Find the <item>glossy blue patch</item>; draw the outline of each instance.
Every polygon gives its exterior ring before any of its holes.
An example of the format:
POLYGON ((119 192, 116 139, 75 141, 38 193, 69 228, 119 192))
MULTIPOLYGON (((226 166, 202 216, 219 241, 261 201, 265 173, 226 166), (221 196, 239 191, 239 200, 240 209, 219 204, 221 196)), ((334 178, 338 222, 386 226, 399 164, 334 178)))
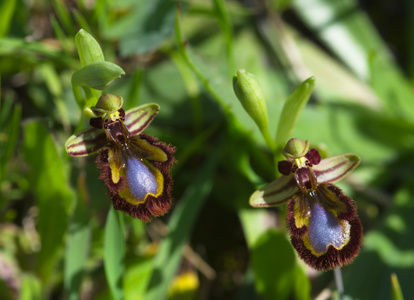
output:
POLYGON ((332 215, 327 209, 323 207, 320 203, 316 202, 313 207, 311 213, 308 226, 308 235, 310 243, 314 250, 318 253, 322 253, 326 251, 329 245, 333 245, 337 249, 341 248, 347 240, 349 226, 347 222, 343 224, 332 215))
POLYGON ((126 177, 128 186, 133 196, 137 199, 141 201, 144 199, 147 194, 151 193, 156 195, 158 187, 158 184, 155 176, 145 164, 144 162, 132 156, 127 162, 126 171, 126 177))

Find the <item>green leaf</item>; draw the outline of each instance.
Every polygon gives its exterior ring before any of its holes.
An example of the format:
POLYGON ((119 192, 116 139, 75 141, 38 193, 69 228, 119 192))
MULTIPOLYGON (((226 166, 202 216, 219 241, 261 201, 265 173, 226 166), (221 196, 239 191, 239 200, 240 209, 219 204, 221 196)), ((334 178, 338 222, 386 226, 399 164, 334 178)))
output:
POLYGON ((19 300, 40 300, 44 299, 41 292, 42 288, 41 282, 40 282, 38 278, 37 278, 31 274, 26 273, 21 276, 21 282, 20 295, 19 300))
POLYGON ((110 62, 104 61, 97 62, 91 63, 83 67, 72 75, 72 84, 77 85, 84 86, 99 90, 102 90, 106 88, 116 79, 125 74, 122 68, 115 64, 110 62))
POLYGON ((327 0, 303 0, 292 2, 294 8, 305 24, 313 30, 318 38, 326 44, 333 53, 355 74, 363 81, 370 83, 384 104, 384 113, 391 114, 409 120, 414 117, 414 112, 412 108, 413 96, 411 86, 405 79, 387 45, 383 40, 365 11, 358 9, 358 1, 352 0, 335 1, 327 0))
POLYGON ((277 131, 276 136, 276 142, 279 148, 290 138, 292 137, 295 127, 300 115, 310 96, 314 88, 315 84, 315 77, 310 77, 299 85, 290 95, 284 105, 279 122, 277 131))
POLYGON ((267 210, 253 209, 243 209, 238 211, 238 215, 243 229, 247 245, 249 249, 253 248, 257 241, 267 230, 266 226, 267 214, 267 210))
POLYGON ((41 249, 38 255, 36 270, 44 284, 51 280, 52 273, 63 247, 65 234, 67 230, 69 212, 73 199, 73 192, 67 187, 63 162, 49 133, 45 125, 39 122, 33 122, 26 125, 24 132, 25 136, 23 146, 24 158, 28 165, 29 169, 27 176, 34 194, 39 213, 37 227, 41 243, 41 249))
POLYGON ((5 129, 4 135, 5 133, 4 140, 0 139, 0 181, 5 178, 6 174, 6 167, 15 150, 20 130, 21 112, 21 104, 14 105, 10 98, 5 102, 9 108, 2 107, 2 112, 0 118, 0 123, 2 127, 1 132, 2 134, 5 129), (4 111, 7 115, 3 114, 4 111))
POLYGON ((112 296, 114 300, 121 300, 124 298, 123 283, 124 270, 125 270, 123 261, 125 253, 125 246, 123 214, 119 211, 115 211, 112 205, 108 213, 107 221, 105 227, 104 254, 104 261, 105 273, 112 296))
POLYGON ((174 28, 174 21, 176 2, 168 0, 155 0, 151 1, 143 1, 137 2, 135 9, 130 15, 128 20, 122 24, 124 28, 113 28, 114 32, 108 35, 116 36, 115 32, 120 36, 121 34, 120 45, 120 51, 123 56, 127 56, 133 54, 144 54, 159 47, 173 32, 174 28))
POLYGON ((294 292, 295 296, 294 299, 299 299, 304 300, 311 299, 310 295, 311 291, 311 285, 306 273, 303 267, 299 265, 296 266, 295 275, 295 283, 294 292))
POLYGON ((201 170, 194 179, 192 183, 186 190, 175 208, 168 224, 169 234, 164 238, 154 259, 154 267, 150 281, 145 294, 145 300, 152 300, 165 299, 168 293, 168 289, 173 278, 181 261, 183 248, 188 241, 195 222, 202 206, 208 196, 213 185, 214 177, 215 172, 221 147, 216 147, 214 152, 210 154, 209 158, 200 169, 201 170))
POLYGON ((145 300, 145 291, 151 276, 153 270, 153 266, 152 257, 138 261, 137 263, 135 258, 133 265, 128 265, 125 274, 124 280, 125 300, 145 300))
POLYGON ((79 178, 78 202, 69 227, 69 235, 66 244, 64 266, 64 284, 69 300, 75 300, 80 298, 80 289, 89 252, 91 235, 91 230, 89 223, 90 217, 86 205, 86 197, 87 193, 85 184, 84 177, 79 178))
POLYGON ((218 23, 223 34, 225 38, 226 46, 226 51, 228 63, 228 70, 232 73, 234 69, 233 44, 233 24, 231 23, 229 10, 227 9, 226 4, 224 0, 213 0, 214 10, 218 23))
POLYGON ((274 229, 270 229, 261 236, 251 250, 251 264, 256 277, 256 288, 259 293, 263 295, 265 299, 278 299, 282 300, 287 299, 292 295, 295 288, 295 284, 297 272, 296 257, 293 249, 290 243, 284 234, 274 229))
POLYGON ((8 34, 11 23, 11 20, 14 14, 14 12, 16 5, 17 0, 10 0, 6 1, 2 1, 0 5, 0 37, 6 36, 8 34))
POLYGON ((391 276, 391 287, 392 285, 391 298, 393 300, 404 300, 404 299, 400 285, 398 279, 397 275, 394 273, 392 273, 391 276))
POLYGON ((64 1, 57 0, 53 0, 53 5, 54 11, 58 17, 60 22, 67 33, 68 31, 70 35, 74 34, 75 27, 73 25, 72 16, 71 18, 70 10, 66 6, 64 1))

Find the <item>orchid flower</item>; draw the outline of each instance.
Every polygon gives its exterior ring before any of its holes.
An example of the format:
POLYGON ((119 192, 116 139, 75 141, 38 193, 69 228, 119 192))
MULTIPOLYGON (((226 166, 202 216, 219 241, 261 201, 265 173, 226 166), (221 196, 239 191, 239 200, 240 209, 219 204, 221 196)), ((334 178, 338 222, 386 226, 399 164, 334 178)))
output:
POLYGON ((71 156, 76 157, 87 156, 98 152, 96 163, 101 172, 100 178, 104 181, 108 188, 110 197, 115 209, 124 211, 134 217, 148 222, 153 218, 164 214, 168 211, 172 203, 170 192, 172 184, 172 179, 169 173, 175 160, 173 156, 175 148, 159 141, 154 137, 143 133, 159 111, 159 107, 156 103, 145 104, 125 112, 122 108, 123 102, 122 97, 106 94, 100 97, 95 107, 90 108, 97 117, 89 120, 92 127, 77 132, 68 139, 65 145, 67 153, 71 156))
POLYGON ((319 152, 314 148, 309 150, 309 141, 304 142, 299 139, 290 139, 282 152, 287 159, 278 163, 279 172, 284 175, 253 193, 250 198, 250 205, 254 207, 271 207, 288 202, 286 223, 289 231, 292 245, 304 261, 313 268, 319 270, 328 270, 348 264, 358 255, 362 238, 362 226, 357 214, 357 210, 353 200, 347 196, 333 183, 345 177, 359 164, 360 158, 354 154, 345 154, 321 160, 319 152))

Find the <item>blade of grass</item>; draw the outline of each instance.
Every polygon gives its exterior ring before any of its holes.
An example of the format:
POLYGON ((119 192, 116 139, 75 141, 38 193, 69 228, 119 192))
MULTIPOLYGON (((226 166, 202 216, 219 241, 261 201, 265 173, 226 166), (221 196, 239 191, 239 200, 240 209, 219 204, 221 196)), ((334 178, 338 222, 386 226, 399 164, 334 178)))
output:
POLYGON ((300 1, 293 1, 293 5, 296 11, 302 19, 333 52, 342 61, 362 80, 369 82, 383 102, 384 106, 384 112, 411 121, 414 117, 412 106, 414 99, 410 84, 406 81, 386 45, 365 13, 359 9, 357 1, 351 0, 336 1, 324 0, 304 0, 300 1))
POLYGON ((42 288, 41 283, 38 278, 31 274, 26 273, 21 275, 21 283, 19 300, 40 300, 44 299, 42 296, 42 288))
POLYGON ((221 147, 216 147, 200 170, 193 182, 186 190, 182 197, 175 208, 168 224, 169 230, 169 234, 162 242, 154 259, 154 269, 145 295, 145 299, 152 300, 166 299, 170 283, 173 279, 182 257, 182 251, 190 236, 193 227, 202 206, 209 194, 213 184, 215 171, 221 151, 221 147))
POLYGON ((12 16, 14 15, 14 11, 16 6, 16 0, 10 0, 6 1, 2 1, 0 5, 0 37, 6 36, 8 34, 11 23, 12 16))
POLYGON ((392 298, 390 299, 395 300, 404 300, 404 299, 400 285, 398 279, 397 275, 394 273, 391 274, 391 278, 392 294, 391 292, 392 298))
POLYGON ((63 89, 62 84, 58 75, 56 71, 51 64, 45 64, 41 64, 38 68, 42 74, 44 78, 46 84, 49 90, 53 97, 53 100, 58 112, 59 116, 59 120, 61 121, 66 133, 69 133, 71 129, 70 126, 70 121, 68 116, 69 114, 67 109, 66 104, 63 99, 63 89))
POLYGON ((73 25, 73 23, 68 8, 64 6, 64 1, 58 0, 53 0, 53 7, 58 17, 58 18, 61 23, 63 28, 70 36, 74 36, 75 34, 75 29, 76 29, 73 25))
POLYGON ((67 188, 63 162, 51 137, 45 125, 39 122, 33 122, 26 125, 24 131, 25 137, 23 145, 23 149, 24 157, 30 169, 28 173, 28 178, 35 197, 39 212, 37 227, 41 242, 41 249, 38 255, 36 271, 41 278, 43 287, 47 288, 47 284, 52 278, 52 274, 64 244, 64 239, 68 223, 68 217, 73 198, 72 190, 67 188))
POLYGON ((123 261, 125 253, 125 248, 124 225, 122 213, 119 211, 115 211, 112 205, 109 210, 105 227, 104 254, 104 264, 106 277, 112 296, 114 300, 120 300, 124 299, 123 285, 124 265, 123 261))
POLYGON ((51 19, 50 19, 53 30, 56 36, 65 52, 70 53, 73 48, 73 43, 71 43, 65 34, 59 23, 56 19, 55 17, 51 17, 51 19))
POLYGON ((73 12, 75 19, 76 17, 77 23, 80 25, 78 26, 88 32, 92 32, 92 31, 89 25, 87 20, 85 18, 78 10, 74 10, 73 12))
POLYGON ((69 227, 69 234, 66 246, 64 266, 64 285, 68 295, 69 300, 75 300, 80 298, 80 293, 79 295, 83 275, 89 252, 90 245, 91 231, 89 224, 90 217, 86 205, 89 197, 84 177, 84 173, 80 173, 78 180, 78 202, 69 227))
POLYGON ((232 26, 229 13, 223 0, 215 0, 213 1, 215 12, 216 17, 217 15, 218 22, 225 39, 226 45, 226 53, 228 61, 228 67, 229 77, 231 77, 235 70, 234 64, 233 49, 233 37, 232 26))
MULTIPOLYGON (((7 122, 5 122, 5 127, 6 131, 5 136, 5 140, 0 142, 1 147, 0 154, 0 180, 6 178, 6 167, 7 163, 12 156, 15 150, 20 131, 21 113, 21 105, 17 103, 13 108, 10 119, 7 118, 7 122)), ((11 99, 9 99, 5 102, 12 103, 11 99)), ((4 123, 1 120, 0 123, 4 123)))

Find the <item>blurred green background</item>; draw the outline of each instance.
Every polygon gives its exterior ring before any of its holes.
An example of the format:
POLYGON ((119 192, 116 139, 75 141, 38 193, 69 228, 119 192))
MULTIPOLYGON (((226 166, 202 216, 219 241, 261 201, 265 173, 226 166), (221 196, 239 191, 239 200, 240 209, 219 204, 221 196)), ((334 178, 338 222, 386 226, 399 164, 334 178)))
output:
POLYGON ((205 0, 181 1, 179 28, 176 28, 177 1, 161 0, 40 1, 2 0, 0 4, 0 64, 1 86, 0 131, 0 299, 234 299, 338 299, 332 272, 318 273, 308 268, 296 257, 285 228, 285 207, 254 209, 248 206, 249 195, 276 177, 273 159, 259 131, 233 93, 232 77, 240 67, 254 73, 262 85, 268 106, 271 135, 275 135, 283 104, 295 87, 311 75, 316 77, 316 87, 297 124, 294 137, 308 140, 326 156, 350 152, 361 155, 361 166, 338 185, 356 201, 364 230, 362 252, 351 265, 343 268, 346 299, 391 299, 391 274, 396 273, 405 299, 414 299, 414 175, 414 98, 412 87, 414 76, 414 1, 326 0, 205 0), (127 73, 104 91, 124 97, 126 109, 148 102, 157 102, 161 107, 160 113, 146 132, 176 146, 177 163, 173 169, 175 205, 167 215, 147 224, 113 211, 92 157, 83 159, 71 158, 65 153, 64 142, 78 127, 82 115, 72 93, 71 76, 80 66, 73 36, 82 28, 92 34, 102 46, 106 60, 120 65, 127 73))

